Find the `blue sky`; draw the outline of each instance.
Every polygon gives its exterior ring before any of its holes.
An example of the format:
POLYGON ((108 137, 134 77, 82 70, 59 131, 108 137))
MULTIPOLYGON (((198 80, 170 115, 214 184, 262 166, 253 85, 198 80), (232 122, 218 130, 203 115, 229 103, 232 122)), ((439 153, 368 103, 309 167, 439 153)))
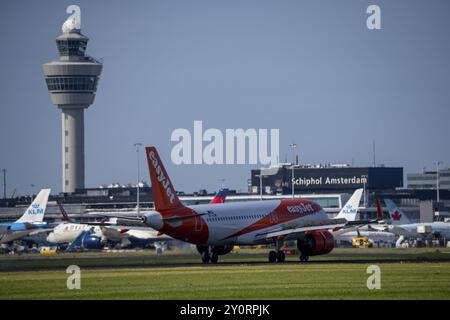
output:
MULTIPOLYGON (((220 185, 219 179, 226 178, 228 187, 244 190, 253 165, 175 165, 170 162, 171 134, 175 128, 193 129, 193 120, 202 120, 205 128, 280 128, 280 155, 283 161, 289 143, 296 141, 302 163, 353 163, 359 166, 372 165, 372 140, 376 141, 378 163, 405 167, 405 173, 433 168, 437 159, 449 166, 450 72, 450 2, 445 0, 415 1, 350 0, 334 1, 199 0, 131 1, 26 1, 0 0, 0 34, 3 42, 0 54, 0 167, 8 170, 8 195, 17 187, 17 194, 28 194, 32 183, 38 188, 49 186, 56 192, 61 192, 60 111, 51 103, 42 74, 42 64, 57 58, 55 41, 67 16, 65 10, 70 3, 81 6, 82 32, 90 38, 87 53, 105 61, 95 103, 85 112, 86 186, 92 187, 111 182, 130 183, 136 179, 134 142, 157 146, 177 190, 193 191, 203 188, 213 191, 220 185), (382 13, 382 30, 372 32, 366 28, 366 9, 370 3, 379 5, 382 13)), ((142 160, 141 175, 148 181, 147 168, 142 160)))

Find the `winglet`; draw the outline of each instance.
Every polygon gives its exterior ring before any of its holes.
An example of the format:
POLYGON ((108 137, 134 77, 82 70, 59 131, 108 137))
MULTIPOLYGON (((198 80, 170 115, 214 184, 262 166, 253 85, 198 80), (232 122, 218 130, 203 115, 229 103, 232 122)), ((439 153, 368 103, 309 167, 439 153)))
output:
POLYGON ((166 210, 171 210, 179 208, 184 207, 177 195, 174 188, 172 183, 162 162, 155 147, 146 147, 147 160, 150 176, 152 187, 155 208, 157 211, 166 210))

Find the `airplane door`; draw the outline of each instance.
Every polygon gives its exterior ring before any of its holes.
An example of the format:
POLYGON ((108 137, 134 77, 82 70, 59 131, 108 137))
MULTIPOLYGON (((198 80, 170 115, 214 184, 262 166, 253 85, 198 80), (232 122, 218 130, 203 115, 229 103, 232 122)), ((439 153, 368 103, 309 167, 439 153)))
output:
POLYGON ((194 231, 199 232, 201 231, 203 227, 203 223, 200 217, 196 217, 194 218, 195 222, 194 220, 195 225, 194 227, 194 231))

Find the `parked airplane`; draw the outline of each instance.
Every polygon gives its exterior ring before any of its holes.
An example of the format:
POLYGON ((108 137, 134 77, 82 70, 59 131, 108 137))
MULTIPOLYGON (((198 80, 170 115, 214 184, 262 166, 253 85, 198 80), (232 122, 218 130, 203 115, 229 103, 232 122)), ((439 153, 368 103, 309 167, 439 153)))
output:
POLYGON ((51 189, 42 189, 31 204, 20 218, 14 222, 8 223, 0 223, 0 243, 2 244, 11 242, 20 239, 29 235, 32 233, 41 231, 48 225, 43 220, 51 189))
POLYGON ((392 200, 388 199, 384 199, 384 200, 389 211, 389 214, 393 224, 387 226, 387 230, 396 234, 402 237, 397 243, 400 244, 404 237, 408 237, 417 238, 433 235, 437 237, 441 237, 445 238, 450 239, 450 223, 442 222, 418 223, 412 223, 402 211, 398 207, 392 200))
POLYGON ((65 210, 59 202, 58 204, 62 215, 65 222, 59 224, 54 228, 52 232, 48 234, 47 239, 48 243, 56 244, 71 243, 83 232, 91 231, 95 234, 96 239, 100 239, 99 244, 90 242, 89 244, 96 248, 102 243, 109 241, 120 243, 124 247, 137 242, 141 243, 162 241, 171 239, 165 236, 159 236, 157 231, 146 228, 136 229, 124 228, 120 226, 113 226, 108 223, 89 223, 85 224, 81 223, 75 223, 71 221, 65 210))
POLYGON ((297 240, 297 245, 301 254, 300 261, 307 261, 309 256, 329 253, 334 248, 334 239, 332 233, 328 229, 347 226, 347 220, 342 218, 330 219, 327 214, 317 203, 303 199, 292 199, 240 202, 186 206, 181 203, 157 152, 156 147, 147 147, 146 152, 152 187, 155 210, 144 214, 143 219, 145 224, 176 239, 182 240, 196 245, 204 263, 217 262, 219 256, 230 252, 235 245, 275 244, 276 250, 269 252, 269 262, 285 261, 284 252, 280 249, 284 240, 297 240))

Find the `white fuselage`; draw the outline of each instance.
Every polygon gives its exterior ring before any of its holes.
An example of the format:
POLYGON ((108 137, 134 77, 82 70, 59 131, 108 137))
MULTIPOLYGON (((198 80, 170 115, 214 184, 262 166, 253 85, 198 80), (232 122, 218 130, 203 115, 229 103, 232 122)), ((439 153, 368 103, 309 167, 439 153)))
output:
POLYGON ((442 222, 434 222, 430 223, 416 223, 397 225, 388 225, 387 230, 396 234, 401 235, 407 237, 422 237, 428 234, 421 233, 417 230, 423 227, 430 227, 431 229, 430 234, 438 234, 442 237, 449 239, 450 237, 450 223, 442 222))
POLYGON ((94 230, 95 236, 103 237, 102 229, 98 226, 92 226, 87 224, 67 223, 61 223, 55 227, 53 231, 47 236, 47 241, 54 244, 64 243, 68 243, 72 242, 84 231, 94 230))
POLYGON ((346 241, 351 242, 353 238, 360 237, 364 237, 375 243, 376 242, 395 243, 395 234, 390 232, 380 231, 359 231, 359 235, 357 231, 349 231, 351 232, 341 234, 334 237, 338 241, 346 241))
POLYGON ((147 230, 126 229, 123 233, 120 229, 109 227, 94 226, 86 224, 68 223, 62 223, 57 226, 54 229, 47 237, 47 241, 54 244, 61 243, 68 243, 72 242, 84 231, 93 230, 94 234, 102 239, 102 241, 108 240, 115 241, 121 241, 122 239, 132 237, 140 239, 152 239, 154 238, 164 240, 164 237, 158 237, 156 231, 151 229, 147 230))
POLYGON ((300 203, 298 199, 294 200, 278 200, 243 202, 232 202, 220 204, 205 204, 186 207, 197 214, 201 215, 201 221, 196 221, 194 225, 184 226, 182 221, 169 223, 170 229, 164 231, 169 235, 181 240, 194 243, 201 243, 211 245, 225 245, 229 244, 248 245, 262 243, 266 243, 266 238, 261 235, 272 231, 317 224, 326 221, 330 221, 325 211, 318 205, 314 203, 305 201, 300 203), (184 234, 189 234, 190 238, 183 239, 184 234))

